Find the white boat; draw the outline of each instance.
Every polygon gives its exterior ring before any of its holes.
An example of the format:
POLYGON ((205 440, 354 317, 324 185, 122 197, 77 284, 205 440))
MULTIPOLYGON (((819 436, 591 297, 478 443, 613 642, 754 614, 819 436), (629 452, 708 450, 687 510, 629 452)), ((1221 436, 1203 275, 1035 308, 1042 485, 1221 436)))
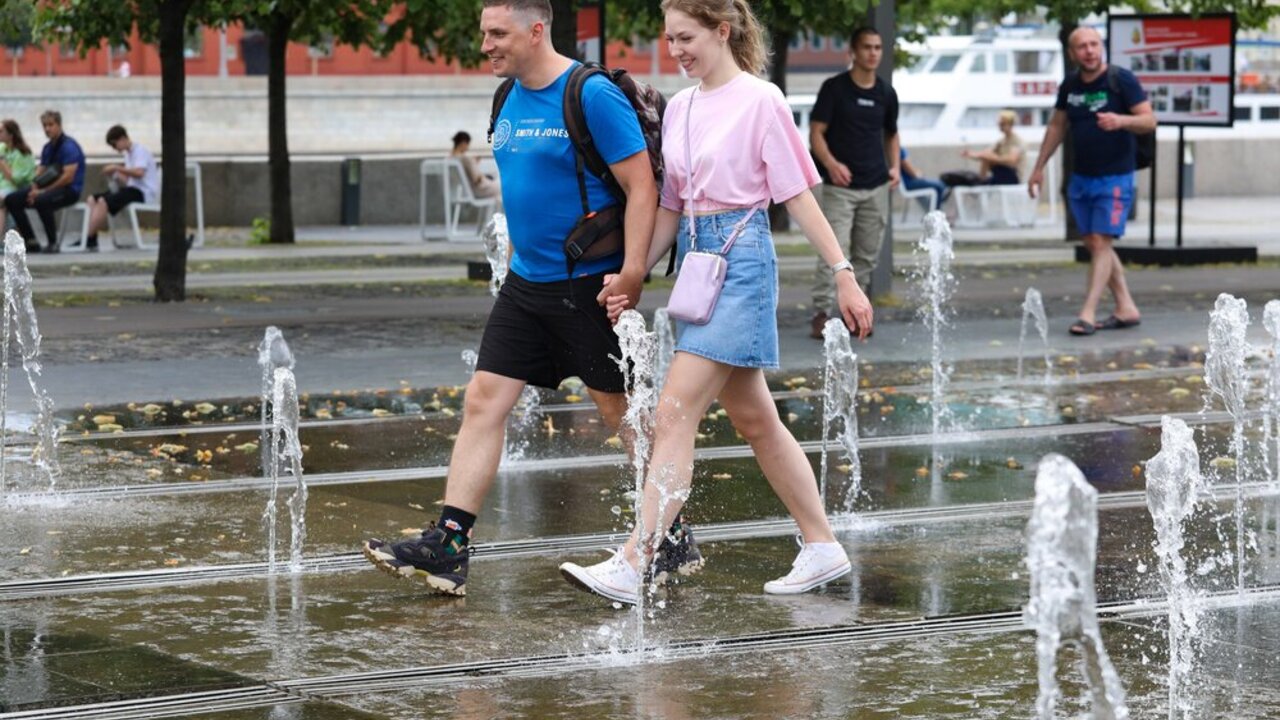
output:
MULTIPOLYGON (((959 36, 930 36, 924 44, 908 48, 917 59, 909 67, 895 71, 893 84, 900 102, 899 130, 912 146, 970 144, 988 144, 998 139, 997 114, 1006 108, 1018 113, 1018 128, 1024 140, 1039 140, 1040 130, 1051 117, 1064 67, 1061 48, 1056 37, 1035 36, 1029 31, 1014 31, 991 37, 959 36)), ((1235 95, 1236 120, 1233 128, 1187 128, 1187 138, 1214 138, 1230 132, 1233 136, 1280 137, 1280 94, 1239 93, 1235 95)), ((807 133, 808 115, 816 96, 796 94, 788 99, 807 133)), ((1162 127, 1160 137, 1176 137, 1176 128, 1162 127)))

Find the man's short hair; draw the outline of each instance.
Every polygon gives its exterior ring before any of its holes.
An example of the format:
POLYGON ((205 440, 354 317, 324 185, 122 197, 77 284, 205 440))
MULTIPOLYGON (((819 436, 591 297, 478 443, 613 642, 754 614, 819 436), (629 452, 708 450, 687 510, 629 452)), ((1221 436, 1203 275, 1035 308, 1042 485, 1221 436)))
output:
POLYGON ((1073 49, 1077 38, 1084 33, 1093 33, 1100 41, 1102 38, 1100 31, 1091 26, 1083 25, 1074 29, 1068 36, 1068 49, 1073 49))
POLYGON ((509 7, 513 12, 523 14, 542 22, 546 25, 551 25, 553 14, 550 0, 484 0, 483 8, 496 7, 509 7))
POLYGON ((117 124, 111 127, 106 134, 106 141, 108 145, 113 147, 118 140, 128 137, 127 132, 123 126, 117 124))
POLYGON ((41 122, 43 123, 48 120, 51 120, 55 123, 60 126, 62 125, 62 117, 59 111, 50 109, 43 112, 40 117, 41 122))
POLYGON ((860 41, 864 36, 871 35, 880 37, 880 33, 873 27, 867 26, 863 26, 858 28, 852 33, 850 45, 851 50, 856 50, 860 41))

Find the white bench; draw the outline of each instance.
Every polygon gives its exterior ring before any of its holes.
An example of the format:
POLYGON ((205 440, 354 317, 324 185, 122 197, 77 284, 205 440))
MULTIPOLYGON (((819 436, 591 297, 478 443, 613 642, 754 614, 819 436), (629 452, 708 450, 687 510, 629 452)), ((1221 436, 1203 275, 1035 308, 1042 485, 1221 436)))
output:
POLYGON ((907 190, 904 183, 899 182, 898 186, 899 194, 903 202, 902 216, 899 222, 906 224, 912 206, 924 202, 926 207, 922 208, 922 216, 938 209, 937 194, 933 188, 924 187, 913 190, 907 190))
MULTIPOLYGON (((99 242, 99 251, 108 252, 118 247, 131 247, 139 249, 151 249, 142 239, 138 217, 138 212, 152 212, 157 214, 162 210, 159 202, 153 203, 130 203, 123 210, 127 215, 132 231, 131 242, 127 241, 122 243, 115 237, 117 218, 108 214, 108 228, 111 238, 109 243, 99 242)), ((201 167, 197 162, 187 162, 186 167, 186 177, 192 178, 194 194, 197 226, 193 246, 198 247, 203 246, 205 234, 201 167)), ((82 211, 83 220, 80 231, 72 243, 62 244, 63 252, 77 252, 86 250, 88 223, 88 206, 82 202, 67 209, 82 211)), ((60 238, 65 237, 66 225, 62 222, 59 234, 60 238)), ((157 180, 162 181, 162 173, 158 173, 157 180)))
MULTIPOLYGON (((986 227, 996 225, 1004 225, 1010 227, 1030 227, 1038 223, 1039 200, 1029 197, 1026 181, 1013 185, 993 185, 959 186, 953 189, 957 215, 956 227, 986 227)), ((1044 222, 1050 224, 1056 223, 1059 192, 1058 181, 1058 157, 1046 165, 1044 182, 1041 194, 1049 202, 1049 216, 1044 222)), ((1028 150, 1028 154, 1033 158, 1039 153, 1028 150)))
POLYGON ((474 194, 461 162, 458 158, 447 156, 422 160, 420 168, 420 228, 422 239, 427 240, 434 237, 441 237, 448 241, 477 238, 485 223, 497 208, 497 197, 477 198, 474 194), (439 195, 444 221, 443 230, 438 226, 428 226, 427 221, 429 202, 429 184, 432 177, 438 177, 439 195), (478 215, 475 232, 467 234, 460 233, 458 226, 463 205, 475 206, 478 215))

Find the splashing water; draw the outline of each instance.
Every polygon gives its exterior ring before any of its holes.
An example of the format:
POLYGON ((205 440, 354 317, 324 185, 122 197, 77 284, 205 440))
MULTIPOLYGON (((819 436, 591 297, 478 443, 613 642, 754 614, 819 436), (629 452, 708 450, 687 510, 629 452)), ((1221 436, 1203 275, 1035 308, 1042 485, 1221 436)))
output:
POLYGON ((1033 319, 1037 331, 1041 337, 1045 367, 1043 383, 1046 387, 1052 384, 1052 363, 1048 337, 1048 324, 1041 294, 1036 288, 1028 288, 1022 306, 1022 316, 1019 339, 1017 367, 1017 383, 1020 387, 1023 381, 1024 349, 1028 326, 1028 318, 1033 319))
POLYGON ((279 461, 269 440, 269 435, 272 424, 271 403, 275 370, 283 367, 292 370, 295 366, 295 359, 281 331, 276 326, 268 326, 258 347, 258 361, 261 371, 261 402, 260 406, 261 422, 259 446, 261 450, 261 466, 264 477, 269 477, 271 465, 279 461))
POLYGON ((31 459, 48 479, 51 492, 55 488, 62 471, 57 456, 57 442, 59 430, 54 418, 54 403, 40 385, 42 366, 39 358, 41 337, 32 297, 32 277, 27 267, 25 243, 18 233, 11 231, 6 234, 4 242, 4 258, 3 357, 0 366, 0 498, 6 489, 6 473, 4 457, 4 445, 6 440, 10 334, 14 335, 18 342, 24 371, 36 405, 37 418, 32 430, 37 440, 31 459))
POLYGON ((674 328, 666 308, 660 308, 654 311, 653 322, 653 333, 656 339, 656 355, 654 373, 655 391, 660 394, 674 356, 675 344, 674 328))
POLYGON ((1271 358, 1267 377, 1264 406, 1264 464, 1273 483, 1280 485, 1280 300, 1271 300, 1265 306, 1263 316, 1263 324, 1271 339, 1271 358))
MULTIPOLYGON (((273 378, 272 405, 273 412, 270 442, 279 461, 271 465, 272 496, 278 491, 281 472, 288 472, 295 480, 295 490, 289 502, 291 522, 290 570, 295 573, 301 571, 302 551, 306 538, 305 514, 307 499, 307 488, 302 469, 302 448, 298 437, 299 407, 295 377, 289 368, 282 367, 275 370, 273 378)), ((275 532, 273 523, 269 532, 268 566, 271 572, 275 572, 275 532)))
POLYGON ((923 222, 924 232, 915 249, 927 260, 927 267, 919 271, 923 302, 918 312, 931 332, 931 403, 932 431, 936 436, 942 429, 945 421, 950 418, 950 411, 945 400, 951 369, 942 359, 943 348, 942 331, 949 323, 948 303, 955 289, 956 280, 950 269, 950 263, 954 257, 952 233, 944 214, 938 210, 926 215, 923 222))
POLYGON ((842 506, 842 512, 852 515, 854 505, 861 492, 862 473, 858 447, 857 395, 858 391, 857 355, 852 351, 850 334, 842 318, 832 318, 827 321, 823 329, 825 365, 824 370, 822 449, 820 468, 820 491, 825 507, 827 499, 828 442, 834 429, 835 436, 850 467, 850 480, 842 506))
POLYGON ((1248 383, 1245 366, 1245 359, 1250 349, 1246 337, 1249 320, 1246 301, 1224 293, 1217 298, 1210 319, 1204 376, 1208 391, 1205 397, 1205 408, 1209 407, 1214 396, 1219 397, 1233 421, 1231 450, 1235 460, 1236 495, 1235 518, 1237 532, 1236 553, 1238 593, 1243 594, 1245 570, 1245 514, 1243 484, 1244 480, 1244 429, 1248 383))
POLYGON ((1183 523, 1195 512, 1197 501, 1205 486, 1199 463, 1199 453, 1190 428, 1180 419, 1162 416, 1161 451, 1147 463, 1147 502, 1157 535, 1153 545, 1159 560, 1161 577, 1167 593, 1169 610, 1169 718, 1191 717, 1194 711, 1189 681, 1196 662, 1199 623, 1202 607, 1198 593, 1191 587, 1186 562, 1182 554, 1185 543, 1183 523))
POLYGON ((1023 613, 1025 626, 1036 629, 1039 685, 1037 713, 1041 720, 1051 719, 1061 692, 1057 680, 1057 655, 1063 642, 1075 644, 1081 653, 1081 671, 1089 687, 1093 717, 1102 720, 1126 720, 1129 716, 1123 687, 1103 644, 1096 612, 1095 574, 1097 530, 1097 494, 1072 462, 1059 454, 1047 454, 1039 464, 1032 515, 1028 525, 1028 565, 1031 576, 1030 600, 1023 613))
POLYGON ((492 296, 496 297, 501 286, 505 280, 509 267, 509 252, 510 242, 507 221, 505 215, 497 212, 486 224, 481 235, 486 257, 491 268, 490 291, 492 296))
MULTIPOLYGON (((624 376, 627 399, 627 408, 622 420, 625 430, 631 437, 631 461, 633 470, 635 499, 634 516, 638 524, 641 518, 647 463, 658 397, 654 376, 657 341, 654 334, 646 330, 644 317, 634 310, 624 310, 614 326, 614 331, 618 338, 622 357, 614 358, 624 376)), ((645 592, 640 592, 636 608, 636 649, 643 648, 644 634, 645 592)), ((638 536, 643 539, 656 534, 658 530, 640 527, 638 536)), ((641 557, 648 557, 642 551, 641 557)))
POLYGON ((475 350, 466 349, 461 352, 461 359, 467 369, 469 375, 473 375, 475 371, 478 360, 478 356, 475 350))

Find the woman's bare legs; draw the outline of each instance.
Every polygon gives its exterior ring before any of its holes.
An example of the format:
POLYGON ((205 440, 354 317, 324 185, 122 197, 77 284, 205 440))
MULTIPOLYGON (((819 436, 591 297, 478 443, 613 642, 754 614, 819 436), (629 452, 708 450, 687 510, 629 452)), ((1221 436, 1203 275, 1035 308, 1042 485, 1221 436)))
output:
POLYGON ((751 446, 756 459, 772 488, 796 522, 806 543, 836 542, 819 493, 813 468, 798 442, 781 420, 775 403, 770 393, 762 369, 735 368, 719 394, 719 400, 736 429, 751 446))
POLYGON ((637 549, 642 533, 649 543, 647 552, 652 553, 664 529, 669 527, 687 499, 691 482, 695 435, 700 421, 733 371, 733 367, 684 352, 677 352, 668 373, 655 416, 654 440, 644 492, 639 525, 624 547, 624 557, 633 567, 640 568, 640 555, 637 549))

